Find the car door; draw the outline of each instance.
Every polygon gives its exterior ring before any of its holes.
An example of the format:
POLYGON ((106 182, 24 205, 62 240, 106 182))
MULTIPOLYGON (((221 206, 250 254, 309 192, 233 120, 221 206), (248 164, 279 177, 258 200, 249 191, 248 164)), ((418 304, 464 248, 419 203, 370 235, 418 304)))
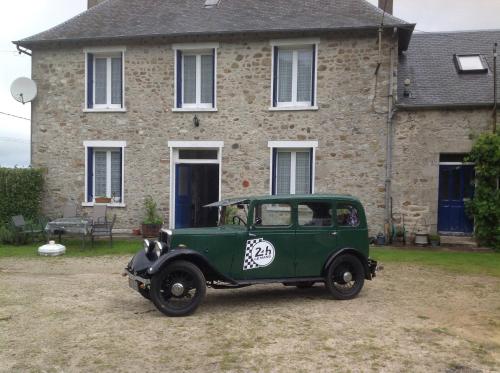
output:
POLYGON ((337 246, 338 250, 349 248, 355 249, 366 256, 368 255, 368 231, 366 223, 366 219, 363 207, 359 203, 352 201, 338 201, 335 205, 335 220, 337 231, 337 246))
POLYGON ((233 276, 237 280, 289 278, 294 276, 294 230, 292 214, 292 205, 288 203, 266 203, 254 203, 250 217, 251 221, 249 225, 248 236, 244 246, 238 249, 233 264, 233 276))
POLYGON ((313 277, 320 276, 325 262, 337 247, 336 240, 337 231, 334 226, 333 215, 333 203, 328 200, 308 201, 304 200, 297 203, 297 223, 295 232, 296 262, 296 277, 313 277))

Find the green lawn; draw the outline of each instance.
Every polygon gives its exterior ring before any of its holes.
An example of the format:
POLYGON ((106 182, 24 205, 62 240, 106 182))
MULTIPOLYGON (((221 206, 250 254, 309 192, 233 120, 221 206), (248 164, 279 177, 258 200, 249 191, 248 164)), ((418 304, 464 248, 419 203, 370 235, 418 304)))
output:
MULTIPOLYGON (((389 248, 371 248, 370 256, 382 263, 408 263, 438 267, 452 272, 470 274, 488 275, 500 277, 500 253, 485 253, 438 251, 421 250, 408 248, 401 249, 389 248)), ((87 247, 82 249, 80 240, 66 240, 62 243, 67 247, 65 257, 88 257, 110 255, 128 255, 135 254, 142 246, 142 239, 131 239, 129 240, 115 240, 112 249, 107 241, 100 241, 96 242, 95 247, 91 247, 90 242, 87 243, 87 247)), ((0 245, 0 257, 30 257, 34 258, 39 257, 37 253, 37 248, 43 243, 37 243, 19 246, 7 245, 0 245)))
MULTIPOLYGON (((62 240, 67 249, 65 256, 70 257, 88 257, 110 255, 124 255, 135 254, 138 250, 142 248, 142 239, 132 239, 128 240, 114 240, 113 247, 109 247, 109 241, 97 241, 93 249, 90 242, 86 242, 85 250, 81 248, 81 241, 77 240, 62 240)), ((9 245, 4 245, 0 244, 0 257, 38 257, 37 249, 44 243, 36 243, 19 246, 9 245)))
POLYGON ((500 277, 500 253, 466 252, 438 251, 432 251, 413 249, 375 248, 371 248, 370 252, 370 256, 382 263, 408 263, 438 267, 450 271, 459 273, 485 275, 500 277))

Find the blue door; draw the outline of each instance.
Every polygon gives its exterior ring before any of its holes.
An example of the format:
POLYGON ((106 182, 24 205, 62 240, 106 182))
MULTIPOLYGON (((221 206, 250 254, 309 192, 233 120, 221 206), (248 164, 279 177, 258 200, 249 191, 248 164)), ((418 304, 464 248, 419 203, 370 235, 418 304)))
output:
POLYGON ((439 188, 438 223, 438 231, 445 233, 454 233, 471 234, 473 231, 473 222, 466 213, 464 201, 473 197, 474 191, 474 167, 470 165, 440 165, 439 188))
POLYGON ((175 228, 186 228, 191 227, 192 217, 192 165, 188 164, 178 164, 176 166, 175 207, 175 228))

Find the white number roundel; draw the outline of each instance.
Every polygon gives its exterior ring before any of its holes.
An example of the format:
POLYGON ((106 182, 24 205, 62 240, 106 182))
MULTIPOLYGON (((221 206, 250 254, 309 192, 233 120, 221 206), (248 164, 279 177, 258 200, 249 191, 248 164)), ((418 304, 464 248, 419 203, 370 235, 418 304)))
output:
POLYGON ((255 244, 252 248, 251 253, 251 257, 254 262, 260 267, 264 267, 269 265, 273 262, 275 255, 275 249, 273 245, 268 241, 262 241, 255 244))

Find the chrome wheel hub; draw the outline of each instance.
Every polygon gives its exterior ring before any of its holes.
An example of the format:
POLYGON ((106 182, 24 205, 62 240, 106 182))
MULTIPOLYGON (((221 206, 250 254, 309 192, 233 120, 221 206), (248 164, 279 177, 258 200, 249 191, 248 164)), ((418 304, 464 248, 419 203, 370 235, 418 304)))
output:
POLYGON ((351 273, 351 272, 346 271, 348 272, 344 272, 343 277, 343 281, 346 283, 348 283, 352 281, 353 277, 351 273))
POLYGON ((178 297, 182 295, 184 292, 184 288, 183 284, 179 283, 176 283, 172 285, 171 292, 174 296, 178 297))

